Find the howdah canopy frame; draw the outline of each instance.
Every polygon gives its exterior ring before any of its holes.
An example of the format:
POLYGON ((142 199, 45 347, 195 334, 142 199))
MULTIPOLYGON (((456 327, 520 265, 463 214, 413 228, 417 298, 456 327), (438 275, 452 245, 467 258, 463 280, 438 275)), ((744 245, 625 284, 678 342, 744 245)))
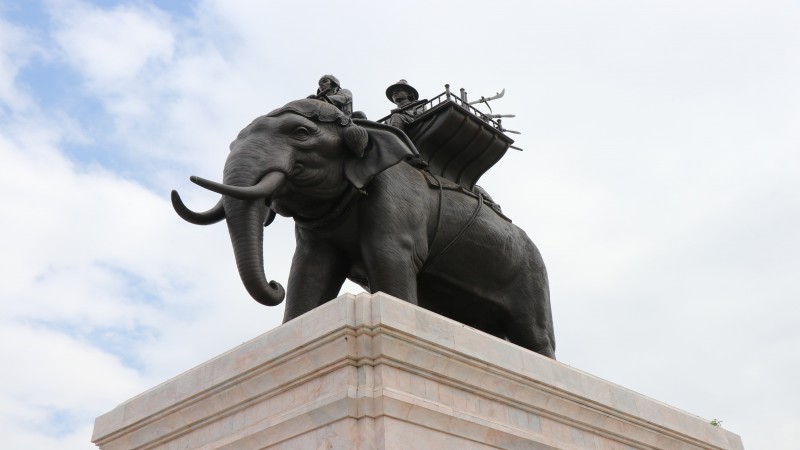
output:
MULTIPOLYGON (((429 100, 421 100, 413 103, 404 108, 411 110, 414 119, 404 131, 415 145, 421 156, 429 165, 429 169, 433 174, 441 176, 471 190, 482 175, 498 162, 515 141, 504 133, 501 123, 470 105, 466 100, 466 96, 463 92, 461 97, 452 93, 446 84, 446 91, 429 100)), ((384 124, 390 116, 378 120, 384 124)))

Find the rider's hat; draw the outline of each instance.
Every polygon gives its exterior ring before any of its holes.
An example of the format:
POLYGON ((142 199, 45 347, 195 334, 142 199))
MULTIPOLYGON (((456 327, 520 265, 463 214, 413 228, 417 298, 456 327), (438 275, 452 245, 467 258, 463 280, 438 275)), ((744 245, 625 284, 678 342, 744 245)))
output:
POLYGON ((412 102, 418 100, 419 96, 417 90, 410 85, 408 83, 405 79, 401 79, 396 83, 390 86, 386 90, 386 97, 391 101, 393 101, 391 95, 394 91, 399 89, 404 90, 410 94, 412 98, 412 102))
POLYGON ((326 74, 321 77, 319 81, 320 82, 325 79, 329 79, 333 84, 340 88, 341 88, 338 78, 332 75, 326 74))

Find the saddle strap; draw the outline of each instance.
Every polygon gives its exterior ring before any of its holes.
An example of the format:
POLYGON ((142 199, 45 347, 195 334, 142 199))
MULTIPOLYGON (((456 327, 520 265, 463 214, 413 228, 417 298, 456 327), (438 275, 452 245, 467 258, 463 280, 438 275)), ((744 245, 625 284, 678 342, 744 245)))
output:
MULTIPOLYGON (((443 249, 433 256, 428 258, 419 271, 420 275, 422 273, 437 260, 442 256, 457 243, 474 223, 484 203, 483 197, 479 192, 477 200, 477 206, 472 215, 459 232, 443 249)), ((442 210, 442 185, 439 183, 439 214, 436 227, 430 248, 432 249, 438 235, 442 210)))

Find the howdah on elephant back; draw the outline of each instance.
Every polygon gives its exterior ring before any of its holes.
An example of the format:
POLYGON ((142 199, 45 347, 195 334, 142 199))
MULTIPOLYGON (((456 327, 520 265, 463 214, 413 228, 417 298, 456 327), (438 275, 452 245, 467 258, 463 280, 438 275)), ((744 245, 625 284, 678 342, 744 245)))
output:
POLYGON ((553 358, 555 346, 546 269, 539 251, 526 234, 489 205, 484 198, 426 172, 413 144, 402 131, 379 123, 349 118, 332 105, 315 99, 296 100, 255 120, 242 130, 233 142, 224 168, 222 184, 192 176, 192 182, 223 195, 218 203, 206 212, 189 211, 175 191, 171 194, 174 208, 183 219, 202 226, 226 219, 240 276, 249 294, 261 304, 278 305, 286 295, 281 285, 266 279, 263 261, 263 232, 276 213, 296 220, 296 248, 290 272, 284 323, 336 297, 346 277, 373 293, 379 290, 553 358))

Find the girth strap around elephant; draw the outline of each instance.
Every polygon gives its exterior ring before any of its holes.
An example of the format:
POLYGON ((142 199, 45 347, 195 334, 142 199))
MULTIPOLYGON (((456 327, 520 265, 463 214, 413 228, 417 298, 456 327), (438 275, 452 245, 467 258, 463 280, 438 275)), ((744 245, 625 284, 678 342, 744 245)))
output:
POLYGON ((309 229, 318 229, 326 227, 333 224, 339 220, 358 196, 362 195, 363 191, 350 186, 338 200, 335 207, 327 214, 325 216, 315 219, 304 219, 297 217, 294 218, 295 222, 298 227, 309 229))
POLYGON ((459 241, 475 222, 484 204, 490 205, 495 212, 502 217, 510 222, 508 218, 499 212, 495 204, 486 202, 484 196, 479 193, 475 193, 449 180, 432 174, 426 170, 422 171, 430 187, 439 190, 439 207, 434 235, 430 245, 431 252, 435 248, 439 231, 444 199, 443 193, 443 189, 460 191, 477 199, 477 204, 475 209, 469 219, 462 227, 453 239, 452 239, 437 252, 429 256, 426 261, 420 269, 419 273, 422 273, 449 250, 459 241))
POLYGON ((446 178, 433 174, 427 170, 421 170, 430 188, 437 189, 459 191, 474 198, 483 198, 483 202, 502 218, 509 222, 513 221, 503 214, 498 204, 474 191, 466 188, 446 178))

